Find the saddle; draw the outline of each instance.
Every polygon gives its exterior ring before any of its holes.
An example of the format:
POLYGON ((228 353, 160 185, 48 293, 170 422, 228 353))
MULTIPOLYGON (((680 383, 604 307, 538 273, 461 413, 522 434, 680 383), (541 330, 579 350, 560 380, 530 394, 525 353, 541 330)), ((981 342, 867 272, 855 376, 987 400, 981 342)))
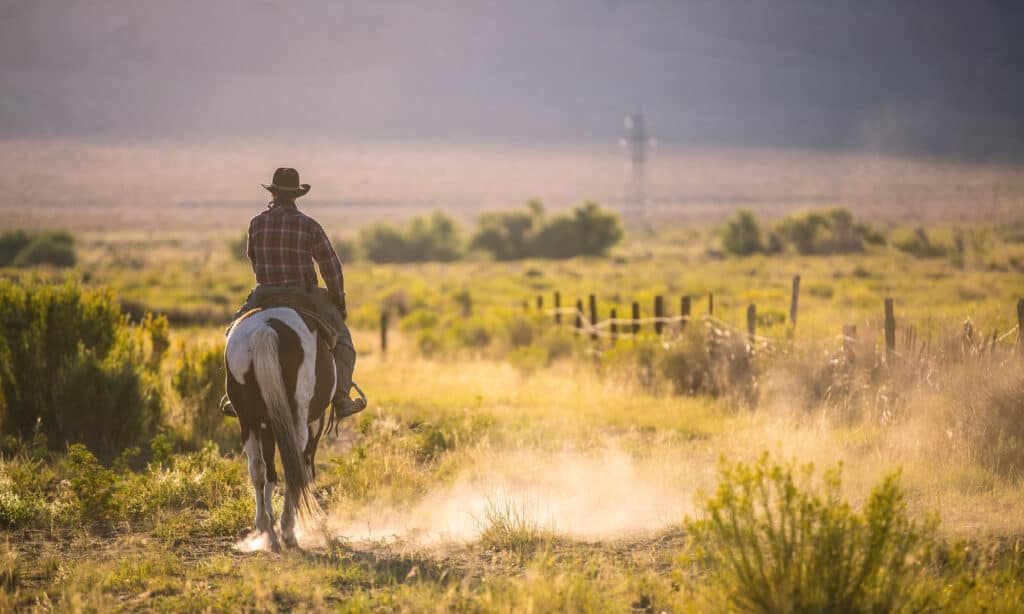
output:
POLYGON ((319 334, 320 339, 325 342, 329 348, 333 348, 337 341, 338 331, 324 318, 320 314, 317 304, 309 294, 279 294, 262 297, 254 307, 258 309, 267 309, 277 307, 287 307, 296 311, 311 330, 316 330, 319 334))
MULTIPOLYGON (((276 307, 286 307, 294 309, 303 321, 311 331, 318 331, 315 362, 317 377, 322 377, 325 370, 333 375, 335 369, 333 351, 337 333, 317 314, 291 304, 277 304, 279 301, 266 301, 266 304, 247 310, 230 324, 227 331, 243 320, 264 310, 276 307)), ((334 405, 328 401, 324 403, 312 405, 307 421, 310 425, 321 419, 329 408, 330 410, 329 420, 325 421, 329 433, 332 426, 336 430, 338 421, 334 405)), ((324 430, 324 422, 320 428, 321 435, 324 430)))

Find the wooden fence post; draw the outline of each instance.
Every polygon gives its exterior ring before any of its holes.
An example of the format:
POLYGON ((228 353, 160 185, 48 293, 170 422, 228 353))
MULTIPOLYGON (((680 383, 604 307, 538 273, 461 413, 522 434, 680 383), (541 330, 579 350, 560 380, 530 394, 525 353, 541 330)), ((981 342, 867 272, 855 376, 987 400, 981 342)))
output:
POLYGON ((687 295, 681 298, 681 309, 680 311, 682 318, 680 322, 680 331, 684 330, 688 322, 691 312, 691 297, 687 295))
POLYGON ((380 324, 380 348, 383 355, 387 350, 387 342, 388 316, 388 312, 386 309, 381 311, 380 324))
POLYGON ((750 304, 747 309, 747 325, 748 339, 751 349, 755 346, 756 327, 756 304, 750 304))
POLYGON ((634 301, 632 304, 632 333, 635 338, 638 334, 640 330, 640 325, 639 321, 640 317, 640 306, 638 302, 634 301))
POLYGON ((610 317, 611 321, 610 325, 611 341, 612 344, 615 344, 618 334, 618 328, 616 320, 617 316, 617 310, 613 307, 610 312, 610 317))
POLYGON ((562 321, 560 309, 561 309, 561 295, 559 291, 554 292, 554 304, 555 312, 554 319, 556 325, 560 326, 562 321))
POLYGON ((708 314, 713 316, 714 312, 714 297, 713 293, 709 293, 708 298, 708 314))
POLYGON ((589 298, 589 315, 591 330, 591 337, 592 341, 597 341, 598 337, 597 321, 598 321, 596 296, 590 293, 589 298))
POLYGON ((798 313, 798 305, 800 285, 801 278, 800 275, 794 275, 792 282, 792 287, 790 311, 791 328, 795 329, 798 313))
POLYGON ((582 299, 578 299, 576 303, 575 326, 576 330, 582 329, 583 307, 583 303, 582 299))
POLYGON ((893 298, 884 298, 885 320, 885 325, 886 357, 887 361, 891 361, 895 352, 895 331, 896 327, 894 313, 893 298))
POLYGON ((1017 307, 1018 330, 1017 347, 1018 353, 1024 354, 1024 298, 1018 300, 1017 307))
POLYGON ((663 331, 664 323, 660 319, 664 317, 664 303, 663 296, 657 295, 654 302, 654 309, 656 321, 654 326, 656 334, 660 335, 663 331))

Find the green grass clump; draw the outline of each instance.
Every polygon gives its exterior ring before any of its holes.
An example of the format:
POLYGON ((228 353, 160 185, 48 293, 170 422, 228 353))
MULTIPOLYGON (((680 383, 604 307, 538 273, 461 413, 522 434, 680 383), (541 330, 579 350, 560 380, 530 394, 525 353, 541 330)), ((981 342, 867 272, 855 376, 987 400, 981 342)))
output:
POLYGON ((13 481, 5 472, 0 472, 0 526, 9 529, 13 529, 28 525, 37 515, 42 507, 42 501, 37 498, 20 494, 16 489, 13 481))
POLYGON ((706 502, 702 519, 686 521, 696 548, 697 558, 711 574, 707 594, 724 609, 748 612, 884 612, 913 611, 936 606, 931 595, 919 591, 919 582, 935 540, 935 522, 911 520, 895 473, 887 476, 858 511, 840 496, 839 469, 825 473, 820 494, 811 484, 811 466, 799 470, 771 462, 766 454, 754 463, 722 467, 717 493, 706 502))

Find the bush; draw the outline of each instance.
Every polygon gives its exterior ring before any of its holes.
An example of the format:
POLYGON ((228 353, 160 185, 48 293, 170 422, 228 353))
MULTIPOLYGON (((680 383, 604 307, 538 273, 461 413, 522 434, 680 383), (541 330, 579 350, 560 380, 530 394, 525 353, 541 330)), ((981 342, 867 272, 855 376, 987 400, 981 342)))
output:
POLYGON ((595 202, 587 202, 575 208, 569 215, 559 216, 544 224, 530 240, 528 246, 529 255, 533 257, 560 259, 582 256, 602 256, 622 238, 623 232, 617 215, 603 210, 595 202))
POLYGON ((539 258, 562 259, 580 256, 602 256, 622 238, 622 231, 618 216, 603 210, 597 203, 587 202, 573 209, 569 214, 557 216, 545 221, 543 214, 543 207, 539 201, 531 201, 526 204, 527 211, 496 212, 482 216, 479 222, 479 229, 472 239, 470 248, 489 252, 496 260, 512 260, 526 258, 539 258))
POLYGON ((918 228, 912 233, 901 236, 897 236, 893 241, 894 246, 901 251, 905 252, 920 258, 940 258, 945 256, 949 251, 947 247, 942 245, 933 243, 926 232, 923 228, 918 228))
POLYGON ((360 238, 362 250, 371 261, 378 263, 394 263, 436 261, 446 262, 458 259, 462 253, 457 225, 450 217, 439 211, 428 217, 415 217, 405 230, 386 224, 378 224, 362 231, 360 238))
POLYGON ((761 228, 753 212, 748 209, 739 209, 734 216, 727 221, 722 233, 723 248, 729 253, 740 256, 744 256, 765 251, 761 228))
POLYGON ((41 499, 28 493, 19 492, 18 484, 7 474, 6 467, 1 467, 0 472, 0 526, 9 529, 15 529, 29 524, 43 508, 41 499))
POLYGON ((226 445, 235 441, 237 437, 236 429, 232 429, 227 418, 219 411, 219 403, 225 391, 225 379, 223 346, 218 344, 213 346, 205 346, 194 348, 183 347, 171 378, 171 386, 181 400, 184 420, 196 444, 210 440, 226 445))
POLYGON ((470 248, 488 252, 497 260, 505 261, 521 259, 529 257, 527 243, 532 232, 539 224, 543 209, 538 201, 531 201, 535 204, 530 211, 519 211, 488 213, 482 216, 479 221, 479 229, 472 239, 470 248))
POLYGON ((242 262, 248 262, 247 244, 248 240, 248 229, 229 242, 229 251, 233 259, 242 262))
POLYGON ((71 267, 77 262, 74 247, 74 238, 71 234, 61 231, 47 231, 31 234, 20 231, 13 231, 0 234, 0 266, 28 267, 38 265, 51 265, 61 267, 71 267))
POLYGON ((870 237, 873 242, 877 242, 878 238, 867 226, 855 224, 851 213, 846 208, 835 208, 819 211, 814 211, 788 216, 777 225, 775 231, 781 238, 783 242, 793 245, 798 253, 823 255, 827 254, 859 252, 864 250, 865 239, 870 237))
POLYGON ((20 230, 5 232, 0 235, 0 266, 10 266, 18 255, 32 240, 28 234, 20 230))
POLYGON ((93 454, 82 444, 73 444, 68 451, 68 460, 72 473, 70 484, 78 505, 77 510, 83 519, 92 520, 111 520, 121 515, 116 497, 118 487, 117 474, 102 466, 93 454))
POLYGON ((0 281, 0 430, 6 434, 29 439, 37 428, 53 447, 62 447, 67 442, 82 442, 107 456, 114 456, 120 448, 145 442, 154 434, 161 415, 160 387, 151 356, 145 356, 143 332, 128 325, 110 293, 81 290, 74 282, 58 285, 36 282, 0 281))
POLYGON ((935 540, 935 521, 917 522, 909 519, 897 475, 889 475, 872 493, 862 511, 856 511, 841 498, 839 469, 825 473, 821 495, 812 487, 810 465, 797 472, 793 467, 771 463, 766 453, 753 466, 742 463, 720 469, 720 481, 716 494, 704 503, 704 518, 685 522, 696 546, 696 560, 712 573, 708 598, 719 603, 721 610, 752 612, 880 612, 913 611, 934 607, 917 584, 935 540))
POLYGON ((339 259, 342 263, 358 260, 359 256, 359 245, 358 241, 354 239, 334 238, 332 244, 339 259))

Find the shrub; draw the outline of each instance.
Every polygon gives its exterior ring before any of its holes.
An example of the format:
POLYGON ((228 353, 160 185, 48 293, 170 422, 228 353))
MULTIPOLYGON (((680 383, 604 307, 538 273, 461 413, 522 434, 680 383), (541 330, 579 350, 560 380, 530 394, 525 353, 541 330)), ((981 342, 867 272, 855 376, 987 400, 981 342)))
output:
POLYGON ((483 215, 480 219, 478 232, 471 241, 470 248, 490 252, 496 260, 513 260, 526 258, 529 254, 527 244, 533 230, 540 224, 543 208, 539 201, 531 201, 528 205, 529 211, 496 212, 483 215))
POLYGON ((0 526, 9 529, 19 528, 30 523, 42 509, 42 501, 37 497, 30 494, 21 492, 14 480, 7 473, 5 466, 0 471, 0 526))
POLYGON ((695 326, 691 326, 682 337, 674 341, 668 349, 657 354, 655 360, 656 368, 671 384, 675 394, 696 394, 711 388, 711 361, 706 345, 706 335, 695 326))
POLYGON ((901 251, 905 252, 920 258, 940 258, 945 256, 948 252, 947 247, 942 245, 933 243, 926 232, 923 228, 917 228, 913 233, 897 236, 893 241, 894 246, 901 251))
POLYGON ((114 457, 120 448, 145 442, 153 435, 161 414, 160 382, 149 367, 153 362, 144 351, 144 339, 139 330, 128 326, 110 293, 82 290, 71 282, 59 285, 38 282, 24 283, 0 280, 0 430, 9 435, 30 438, 37 429, 53 447, 61 447, 67 442, 82 442, 106 456, 114 457))
POLYGON ((918 611, 931 605, 917 584, 935 539, 935 521, 918 522, 909 519, 896 473, 889 476, 873 491, 862 511, 856 511, 840 497, 840 469, 825 473, 821 495, 812 487, 810 465, 800 470, 770 462, 766 453, 755 463, 721 467, 718 491, 704 503, 704 517, 686 522, 696 547, 696 560, 710 571, 709 599, 720 602, 721 610, 752 612, 806 611, 817 612, 875 612, 918 611))
POLYGON ((602 256, 622 238, 623 232, 617 215, 603 210, 597 203, 587 202, 572 210, 570 214, 557 217, 544 224, 528 243, 528 254, 533 257, 559 259, 569 258, 577 256, 602 256))
POLYGON ((76 259, 74 247, 74 237, 69 233, 62 231, 47 231, 31 234, 20 231, 13 231, 0 234, 0 266, 28 267, 43 264, 64 267, 74 266, 76 259))
POLYGON ((488 252, 497 260, 512 260, 526 258, 539 258, 562 259, 580 256, 602 256, 622 238, 622 229, 617 215, 602 209, 596 202, 586 202, 573 209, 570 213, 545 220, 543 216, 543 205, 538 201, 531 201, 526 204, 527 210, 485 214, 479 221, 479 227, 470 244, 471 249, 477 249, 488 252))
POLYGON ((736 255, 743 256, 761 252, 765 250, 761 228, 753 212, 748 209, 739 209, 734 216, 727 221, 722 233, 723 248, 729 253, 736 255))
POLYGON ((877 242, 878 238, 867 226, 854 224, 853 217, 849 210, 841 207, 819 211, 814 211, 788 216, 779 223, 775 231, 786 243, 792 244, 800 254, 825 254, 859 252, 863 250, 866 236, 877 242))
POLYGON ((233 259, 242 262, 247 262, 248 260, 247 248, 248 236, 248 229, 229 242, 229 251, 233 259))
POLYGON ((335 251, 338 256, 340 261, 344 263, 357 260, 359 256, 359 245, 358 241, 354 239, 338 238, 333 238, 332 243, 335 251))
POLYGON ((223 345, 190 348, 183 346, 171 379, 172 389, 176 392, 182 403, 183 417, 195 444, 210 439, 224 445, 236 439, 234 429, 230 429, 229 420, 219 410, 219 402, 225 390, 225 378, 223 345))
POLYGON ((18 255, 32 240, 28 234, 20 230, 5 232, 0 235, 0 266, 8 266, 12 263, 18 255))
POLYGON ((439 210, 428 217, 415 217, 405 230, 386 224, 378 224, 362 231, 360 241, 363 252, 372 261, 378 263, 393 263, 435 261, 452 261, 458 259, 461 254, 460 240, 457 226, 453 220, 439 210))
POLYGON ((115 496, 117 492, 117 475, 112 471, 102 466, 94 455, 83 444, 75 444, 69 447, 67 460, 71 470, 70 484, 77 500, 77 510, 83 519, 92 520, 110 520, 118 516, 120 511, 117 507, 115 496))

